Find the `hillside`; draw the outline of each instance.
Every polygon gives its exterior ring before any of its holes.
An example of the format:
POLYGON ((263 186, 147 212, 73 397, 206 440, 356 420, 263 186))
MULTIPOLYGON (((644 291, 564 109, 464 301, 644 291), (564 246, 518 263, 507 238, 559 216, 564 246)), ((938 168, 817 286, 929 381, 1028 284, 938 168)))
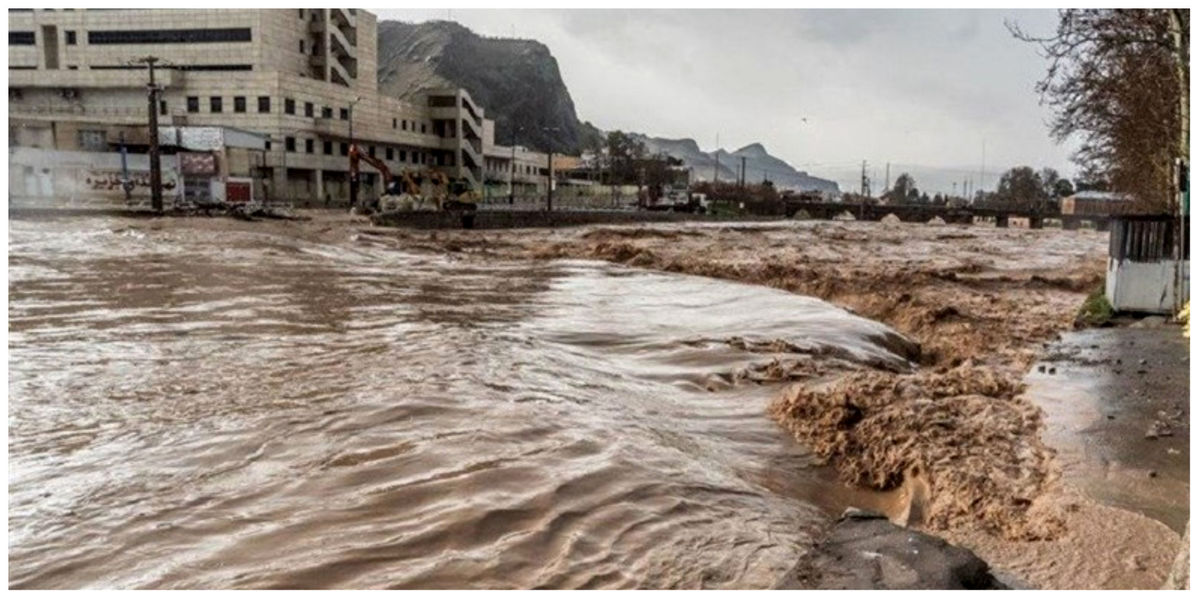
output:
MULTIPOLYGON (((502 145, 517 144, 540 150, 576 154, 599 145, 605 132, 578 118, 571 95, 561 77, 557 61, 543 43, 531 40, 482 37, 456 22, 444 21, 413 23, 384 20, 378 26, 378 75, 381 92, 412 100, 423 87, 463 87, 496 123, 495 143, 502 145)), ((741 157, 746 156, 747 181, 760 181, 765 176, 779 187, 809 190, 837 191, 837 184, 796 170, 782 160, 769 154, 761 144, 752 144, 734 152, 717 150, 721 164, 718 178, 728 181, 736 180, 741 157)), ((694 139, 673 140, 636 134, 652 152, 661 152, 680 158, 702 179, 712 179, 714 154, 701 151, 694 139)))
POLYGON ((637 135, 651 153, 663 153, 685 161, 685 165, 693 169, 696 177, 703 180, 712 180, 715 167, 718 179, 724 181, 736 181, 744 156, 747 182, 760 182, 764 179, 770 180, 780 189, 812 190, 835 193, 839 191, 838 184, 833 181, 812 176, 805 172, 797 170, 784 161, 770 154, 762 144, 754 143, 732 152, 720 148, 715 152, 705 152, 700 149, 696 141, 690 138, 678 139, 657 138, 637 135), (713 157, 719 158, 719 164, 713 157))
POLYGON ((381 92, 411 99, 422 87, 451 86, 465 88, 475 101, 485 108, 486 116, 496 121, 496 141, 500 144, 511 144, 516 130, 521 129, 516 137, 520 144, 540 149, 576 153, 580 150, 583 127, 577 118, 573 101, 561 77, 557 62, 545 45, 533 40, 485 38, 454 22, 438 21, 417 24, 395 21, 380 21, 378 29, 378 75, 381 92))

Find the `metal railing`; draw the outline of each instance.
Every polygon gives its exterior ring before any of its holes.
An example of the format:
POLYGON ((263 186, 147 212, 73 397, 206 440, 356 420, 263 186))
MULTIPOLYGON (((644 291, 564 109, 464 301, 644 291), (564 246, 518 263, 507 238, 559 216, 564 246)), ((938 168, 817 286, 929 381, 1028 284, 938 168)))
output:
MULTIPOLYGON (((637 196, 566 196, 560 197, 555 195, 552 200, 552 210, 575 211, 602 210, 608 211, 617 210, 637 210, 637 196)), ((484 198, 479 204, 478 209, 492 211, 515 211, 544 210, 546 206, 546 196, 544 192, 540 194, 520 194, 513 197, 511 203, 508 195, 490 195, 484 198)))

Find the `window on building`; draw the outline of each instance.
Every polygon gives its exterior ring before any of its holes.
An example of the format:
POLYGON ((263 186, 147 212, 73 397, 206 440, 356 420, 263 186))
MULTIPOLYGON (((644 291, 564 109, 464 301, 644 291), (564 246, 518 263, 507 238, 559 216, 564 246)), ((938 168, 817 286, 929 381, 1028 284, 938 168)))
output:
POLYGON ((159 115, 167 115, 167 100, 159 100, 159 115))
POLYGON ((13 31, 9 30, 9 45, 35 45, 36 43, 35 35, 34 31, 13 31))
POLYGON ((314 104, 311 102, 305 102, 305 117, 313 117, 314 113, 314 104))
POLYGON ((210 113, 222 113, 222 97, 210 97, 210 113))
POLYGON ((420 129, 422 134, 425 134, 426 132, 426 124, 424 123, 422 123, 420 129))
POLYGON ((302 20, 305 18, 304 9, 298 9, 298 18, 302 20))
POLYGON ((299 39, 299 52, 303 55, 306 51, 305 46, 305 42, 302 38, 300 41, 299 39))
POLYGON ((339 108, 339 120, 349 120, 349 108, 339 108))
POLYGON ((323 154, 328 155, 332 154, 332 141, 323 141, 323 154))
POLYGON ((414 164, 420 164, 421 162, 420 157, 421 153, 417 151, 413 151, 411 161, 414 164))
POLYGON ((368 145, 368 155, 373 158, 376 156, 376 148, 374 145, 370 145, 369 147, 368 145))
POLYGON ((393 129, 396 129, 397 127, 397 119, 395 118, 393 118, 393 124, 392 122, 393 129))
POLYGON ((265 149, 267 150, 271 150, 272 148, 272 144, 270 140, 269 139, 265 141, 265 149))
POLYGON ((72 30, 65 30, 65 41, 66 45, 77 45, 77 40, 76 31, 72 30))
POLYGON ((311 155, 314 151, 314 139, 305 139, 305 152, 311 155))
POLYGON ((295 152, 296 148, 296 138, 288 135, 285 139, 285 150, 288 152, 295 152))
POLYGON ((329 119, 333 117, 333 111, 331 107, 325 106, 322 109, 322 118, 329 119))
POLYGON ((78 131, 80 149, 86 151, 107 151, 108 147, 105 130, 96 130, 82 129, 78 131))
POLYGON ((294 99, 286 98, 285 101, 285 113, 291 115, 295 115, 295 103, 294 99))
POLYGON ((271 109, 270 104, 270 100, 271 100, 269 96, 258 96, 258 113, 269 113, 271 109))
POLYGON ((188 113, 199 113, 199 98, 195 96, 188 96, 186 99, 186 107, 188 113))
POLYGON ((246 98, 243 96, 234 96, 234 113, 246 113, 246 98))
POLYGON ((393 148, 389 147, 385 149, 385 154, 386 160, 390 161, 394 159, 394 152, 393 148))
POLYGON ((340 144, 340 153, 343 157, 344 156, 348 155, 348 143, 344 142, 340 144))
POLYGON ((172 29, 150 30, 96 30, 87 32, 88 43, 92 45, 113 44, 146 44, 191 43, 250 42, 252 38, 250 28, 210 28, 208 29, 172 29))
POLYGON ((408 121, 406 120, 402 120, 402 130, 407 132, 408 128, 408 121))

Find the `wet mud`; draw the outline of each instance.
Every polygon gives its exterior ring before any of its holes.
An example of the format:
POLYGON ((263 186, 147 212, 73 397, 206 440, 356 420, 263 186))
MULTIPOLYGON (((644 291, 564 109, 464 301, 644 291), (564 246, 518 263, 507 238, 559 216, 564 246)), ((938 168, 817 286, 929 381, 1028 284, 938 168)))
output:
POLYGON ((921 347, 914 372, 875 368, 825 373, 776 364, 765 371, 793 384, 777 394, 769 410, 779 423, 836 469, 843 481, 896 494, 893 519, 960 540, 1032 587, 1157 587, 1178 546, 1178 537, 1161 523, 1132 512, 1101 505, 1062 480, 1062 469, 1045 435, 1045 412, 1026 395, 1025 375, 1044 350, 1043 345, 1071 328, 1076 310, 1088 291, 1103 283, 1107 235, 1090 231, 1026 230, 965 226, 809 222, 784 224, 582 229, 541 234, 513 232, 500 239, 499 254, 537 258, 587 257, 652 269, 701 275, 768 286, 817 297, 889 325, 921 347), (1136 554, 1137 568, 1102 573, 1136 554), (1103 515, 1107 527, 1098 527, 1086 520, 1103 515))

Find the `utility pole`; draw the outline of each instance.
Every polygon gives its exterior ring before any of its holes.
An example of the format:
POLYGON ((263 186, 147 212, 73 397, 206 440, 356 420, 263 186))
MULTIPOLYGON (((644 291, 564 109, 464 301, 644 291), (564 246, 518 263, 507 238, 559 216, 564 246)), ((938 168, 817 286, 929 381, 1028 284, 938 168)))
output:
POLYGON ((985 169, 986 155, 986 138, 982 142, 981 156, 980 179, 979 185, 982 189, 984 186, 985 169))
POLYGON ((886 194, 892 189, 892 181, 890 178, 890 162, 887 161, 885 170, 884 191, 883 193, 886 194))
POLYGON ((867 163, 865 159, 862 163, 861 183, 860 206, 860 212, 859 217, 861 221, 865 214, 865 207, 866 199, 870 193, 870 189, 869 180, 866 173, 867 163))
POLYGON ((746 179, 746 157, 742 155, 741 160, 741 169, 740 184, 741 188, 745 189, 746 179))
POLYGON ((714 170, 713 183, 715 184, 718 180, 718 175, 720 163, 719 162, 719 153, 720 149, 719 138, 719 131, 716 136, 716 148, 714 151, 714 170))
POLYGON ((155 78, 155 65, 160 59, 154 56, 146 56, 133 62, 147 64, 149 74, 148 97, 149 154, 150 170, 151 200, 153 210, 160 213, 164 211, 162 192, 161 164, 158 134, 158 90, 155 78))

